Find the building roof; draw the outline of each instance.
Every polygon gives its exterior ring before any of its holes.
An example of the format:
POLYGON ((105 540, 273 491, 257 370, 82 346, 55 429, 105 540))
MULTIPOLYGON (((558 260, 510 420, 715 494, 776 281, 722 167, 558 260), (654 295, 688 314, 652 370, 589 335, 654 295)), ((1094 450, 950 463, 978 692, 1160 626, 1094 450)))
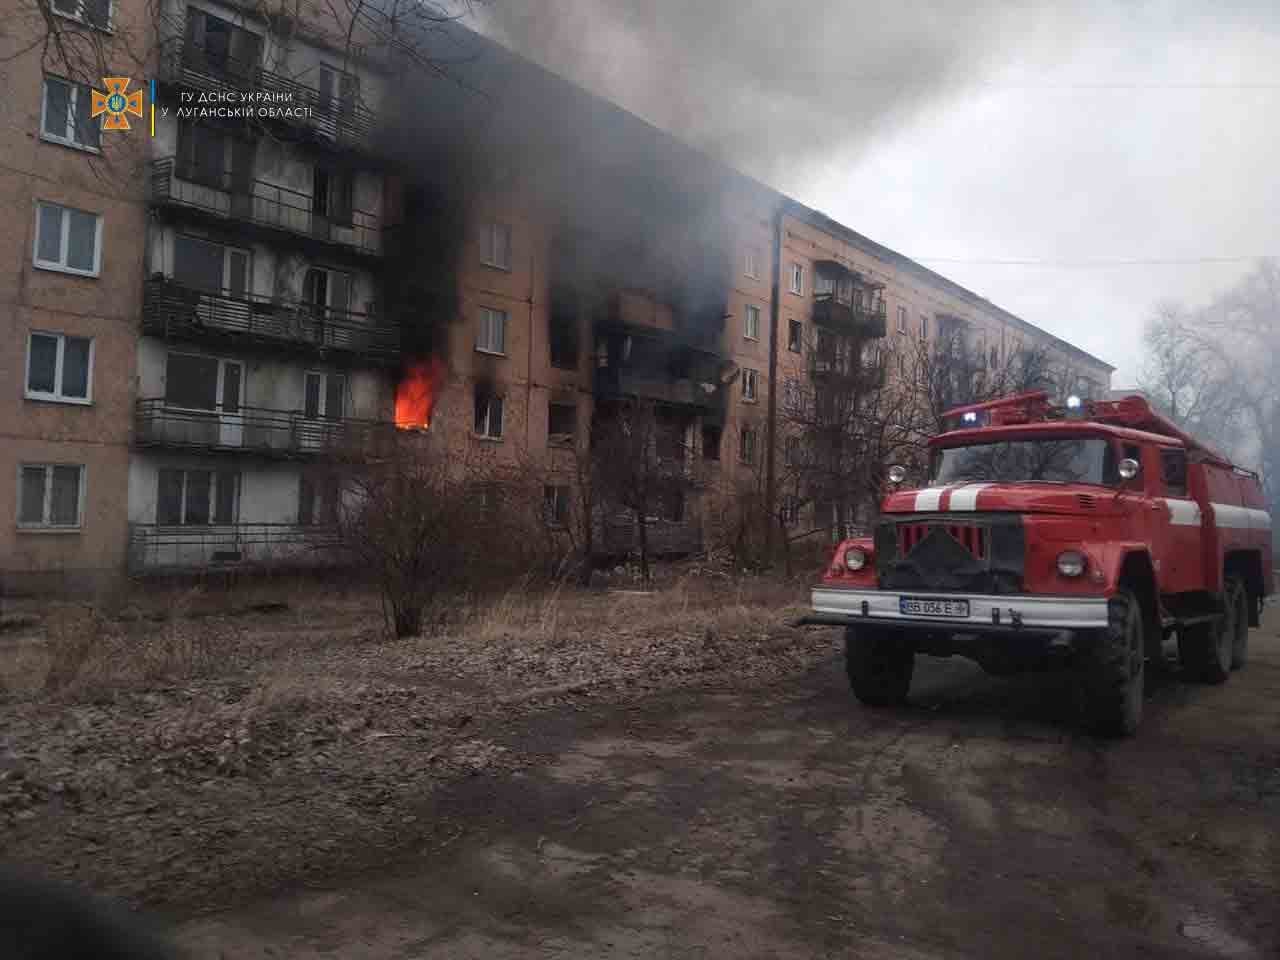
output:
POLYGON ((784 197, 788 211, 797 217, 894 266, 914 275, 983 311, 1032 335, 1047 339, 1064 351, 1113 372, 1115 367, 1081 348, 1023 319, 912 259, 857 232, 822 213, 792 199, 784 197))

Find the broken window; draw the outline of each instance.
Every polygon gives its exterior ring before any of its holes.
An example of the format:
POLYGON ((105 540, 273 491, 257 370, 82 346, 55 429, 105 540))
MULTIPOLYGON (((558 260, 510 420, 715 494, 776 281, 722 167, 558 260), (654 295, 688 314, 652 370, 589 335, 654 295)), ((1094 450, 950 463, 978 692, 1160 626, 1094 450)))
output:
POLYGON ((742 397, 744 402, 756 402, 758 398, 757 392, 758 380, 758 371, 744 368, 742 372, 742 397))
POLYGON ((802 333, 803 329, 800 321, 792 319, 788 321, 788 350, 795 353, 800 353, 802 349, 802 333))
POLYGON ((354 176, 350 170, 321 165, 316 165, 313 174, 312 211, 322 222, 349 227, 353 225, 353 212, 354 176))
POLYGON ((187 7, 186 44, 184 51, 184 61, 195 68, 218 72, 240 79, 251 77, 259 65, 262 42, 259 36, 226 20, 193 7, 187 7))
POLYGON ((544 516, 547 523, 552 526, 562 527, 568 524, 570 509, 570 487, 563 485, 544 485, 544 516))
POLYGON ((77 20, 102 30, 109 30, 111 23, 111 5, 110 0, 52 0, 52 8, 54 12, 66 17, 77 20))
POLYGON ((740 458, 743 463, 749 465, 754 464, 755 460, 756 444, 756 431, 754 427, 742 427, 740 437, 740 458))
POLYGON ((352 278, 350 274, 325 268, 312 267, 308 269, 304 283, 304 301, 317 307, 327 308, 321 312, 331 317, 345 320, 351 309, 352 278))
POLYGON ((474 425, 476 436, 492 439, 501 439, 503 434, 503 419, 504 411, 503 398, 478 387, 475 394, 475 414, 474 425))
POLYGON ((324 113, 346 115, 354 113, 359 94, 359 78, 355 75, 327 65, 321 65, 319 69, 318 104, 320 111, 324 113))
POLYGON ((702 454, 704 459, 715 461, 720 460, 720 451, 722 432, 720 426, 710 425, 704 425, 701 432, 702 436, 702 454))
POLYGON ((572 442, 576 432, 577 409, 575 405, 562 403, 551 403, 549 407, 548 428, 549 439, 553 442, 572 442))

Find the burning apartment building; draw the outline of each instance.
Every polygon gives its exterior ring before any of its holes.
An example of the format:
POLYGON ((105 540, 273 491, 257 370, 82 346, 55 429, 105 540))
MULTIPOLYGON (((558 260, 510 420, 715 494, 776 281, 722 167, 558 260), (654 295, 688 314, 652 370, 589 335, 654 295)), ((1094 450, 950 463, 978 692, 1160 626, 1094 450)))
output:
MULTIPOLYGON (((1112 368, 914 262, 741 174, 455 23, 394 24, 366 14, 351 32, 316 7, 304 16, 214 0, 165 0, 154 26, 131 0, 117 0, 107 54, 122 58, 127 24, 150 43, 129 69, 155 78, 155 131, 101 132, 80 117, 91 86, 33 52, 14 61, 11 87, 35 144, 24 153, 27 174, 8 177, 9 202, 27 224, 30 242, 9 247, 11 351, 7 382, 24 385, 0 403, 9 466, 0 476, 0 573, 19 587, 181 571, 324 562, 327 531, 342 490, 337 466, 415 431, 451 450, 544 465, 550 522, 566 493, 555 473, 635 404, 652 412, 663 459, 678 462, 700 482, 657 505, 654 532, 659 549, 695 550, 715 534, 716 495, 776 480, 779 396, 882 338, 936 337, 940 318, 969 325, 993 350, 1041 342, 1073 361, 1083 380, 1105 393, 1112 368), (306 110, 253 121, 178 111, 208 93, 269 93, 306 110), (105 189, 89 168, 114 162, 123 187, 105 189)), ((817 528, 842 517, 824 502, 790 518, 817 528)), ((628 525, 603 523, 601 548, 627 549, 628 525)))

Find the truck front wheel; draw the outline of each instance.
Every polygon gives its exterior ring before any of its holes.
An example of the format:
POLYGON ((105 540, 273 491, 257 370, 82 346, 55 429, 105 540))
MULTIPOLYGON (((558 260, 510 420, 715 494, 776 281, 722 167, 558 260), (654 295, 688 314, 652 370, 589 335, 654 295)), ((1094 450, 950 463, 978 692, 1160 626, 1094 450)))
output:
POLYGON ((914 652, 908 641, 881 630, 851 627, 846 629, 846 670, 852 690, 860 702, 869 706, 878 707, 897 705, 905 702, 910 686, 914 663, 914 652))
POLYGON ((1137 730, 1143 712, 1145 661, 1143 615, 1138 599, 1131 591, 1121 589, 1108 603, 1108 625, 1086 653, 1081 680, 1086 724, 1097 733, 1108 736, 1130 735, 1137 730))

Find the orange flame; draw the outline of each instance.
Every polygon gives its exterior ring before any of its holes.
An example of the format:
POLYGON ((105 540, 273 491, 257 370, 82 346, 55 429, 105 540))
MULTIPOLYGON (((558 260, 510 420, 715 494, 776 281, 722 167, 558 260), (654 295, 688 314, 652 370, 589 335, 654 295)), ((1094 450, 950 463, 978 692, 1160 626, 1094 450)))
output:
POLYGON ((395 425, 402 429, 426 429, 430 427, 432 414, 443 377, 444 365, 435 357, 412 363, 407 367, 396 391, 395 412, 395 425))

